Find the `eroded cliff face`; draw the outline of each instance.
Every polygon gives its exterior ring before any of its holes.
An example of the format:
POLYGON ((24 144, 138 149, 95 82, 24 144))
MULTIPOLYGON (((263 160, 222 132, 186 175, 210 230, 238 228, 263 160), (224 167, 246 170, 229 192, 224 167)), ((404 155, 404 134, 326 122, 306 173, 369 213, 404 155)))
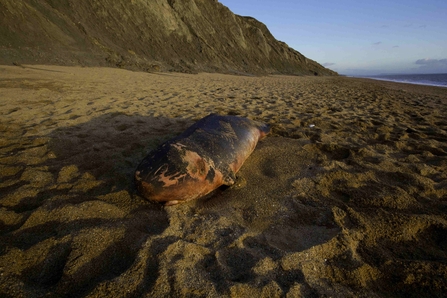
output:
POLYGON ((87 65, 114 66, 145 70, 165 70, 195 72, 206 71, 216 72, 261 74, 274 73, 305 75, 332 75, 336 73, 305 57, 273 37, 265 25, 252 18, 235 15, 227 7, 214 0, 52 0, 0 0, 0 63, 47 63, 69 65, 87 65))

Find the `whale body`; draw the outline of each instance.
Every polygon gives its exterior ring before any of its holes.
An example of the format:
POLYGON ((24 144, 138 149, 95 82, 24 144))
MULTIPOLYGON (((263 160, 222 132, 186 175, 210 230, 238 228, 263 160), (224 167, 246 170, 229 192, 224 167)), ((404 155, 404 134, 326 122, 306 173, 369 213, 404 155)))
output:
POLYGON ((260 122, 237 116, 226 116, 211 114, 198 121, 178 136, 162 144, 146 156, 138 166, 135 172, 135 182, 138 192, 146 199, 172 205, 196 199, 204 196, 222 185, 233 185, 236 179, 235 175, 255 148, 259 140, 265 137, 270 131, 269 126, 260 122))

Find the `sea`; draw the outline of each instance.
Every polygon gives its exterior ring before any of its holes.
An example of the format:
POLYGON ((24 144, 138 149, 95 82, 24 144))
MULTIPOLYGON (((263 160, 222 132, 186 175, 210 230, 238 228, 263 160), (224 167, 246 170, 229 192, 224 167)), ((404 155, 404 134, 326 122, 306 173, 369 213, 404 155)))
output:
POLYGON ((447 74, 395 74, 391 75, 383 75, 369 76, 365 78, 367 78, 379 80, 396 82, 413 84, 424 85, 434 86, 447 87, 447 74))

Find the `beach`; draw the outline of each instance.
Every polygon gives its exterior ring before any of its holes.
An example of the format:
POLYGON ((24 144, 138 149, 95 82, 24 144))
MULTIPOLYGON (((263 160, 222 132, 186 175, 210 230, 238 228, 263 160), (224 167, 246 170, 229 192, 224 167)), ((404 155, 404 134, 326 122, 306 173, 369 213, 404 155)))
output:
POLYGON ((40 65, 2 66, 0 71, 0 297, 254 297, 443 297, 447 291, 447 88, 413 85, 348 77, 278 76, 239 76, 207 73, 139 72, 113 68, 75 67, 40 65), (210 113, 241 116, 270 124, 272 133, 260 142, 237 174, 234 186, 219 189, 209 197, 169 207, 146 201, 136 193, 132 181, 135 168, 147 153, 210 113))

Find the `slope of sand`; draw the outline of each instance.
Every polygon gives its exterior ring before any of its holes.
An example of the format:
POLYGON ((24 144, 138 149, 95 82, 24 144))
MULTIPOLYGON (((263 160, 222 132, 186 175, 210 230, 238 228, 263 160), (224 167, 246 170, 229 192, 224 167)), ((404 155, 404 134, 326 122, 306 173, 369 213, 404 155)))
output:
POLYGON ((339 77, 248 77, 213 74, 142 73, 115 69, 44 66, 0 66, 0 296, 7 297, 166 297, 254 297, 371 297, 394 296, 416 297, 443 296, 447 290, 447 89, 339 77), (135 193, 131 183, 134 169, 148 151, 181 132, 198 119, 212 112, 244 116, 269 123, 274 133, 260 142, 239 173, 236 185, 219 191, 209 198, 165 208, 144 200, 135 193))

